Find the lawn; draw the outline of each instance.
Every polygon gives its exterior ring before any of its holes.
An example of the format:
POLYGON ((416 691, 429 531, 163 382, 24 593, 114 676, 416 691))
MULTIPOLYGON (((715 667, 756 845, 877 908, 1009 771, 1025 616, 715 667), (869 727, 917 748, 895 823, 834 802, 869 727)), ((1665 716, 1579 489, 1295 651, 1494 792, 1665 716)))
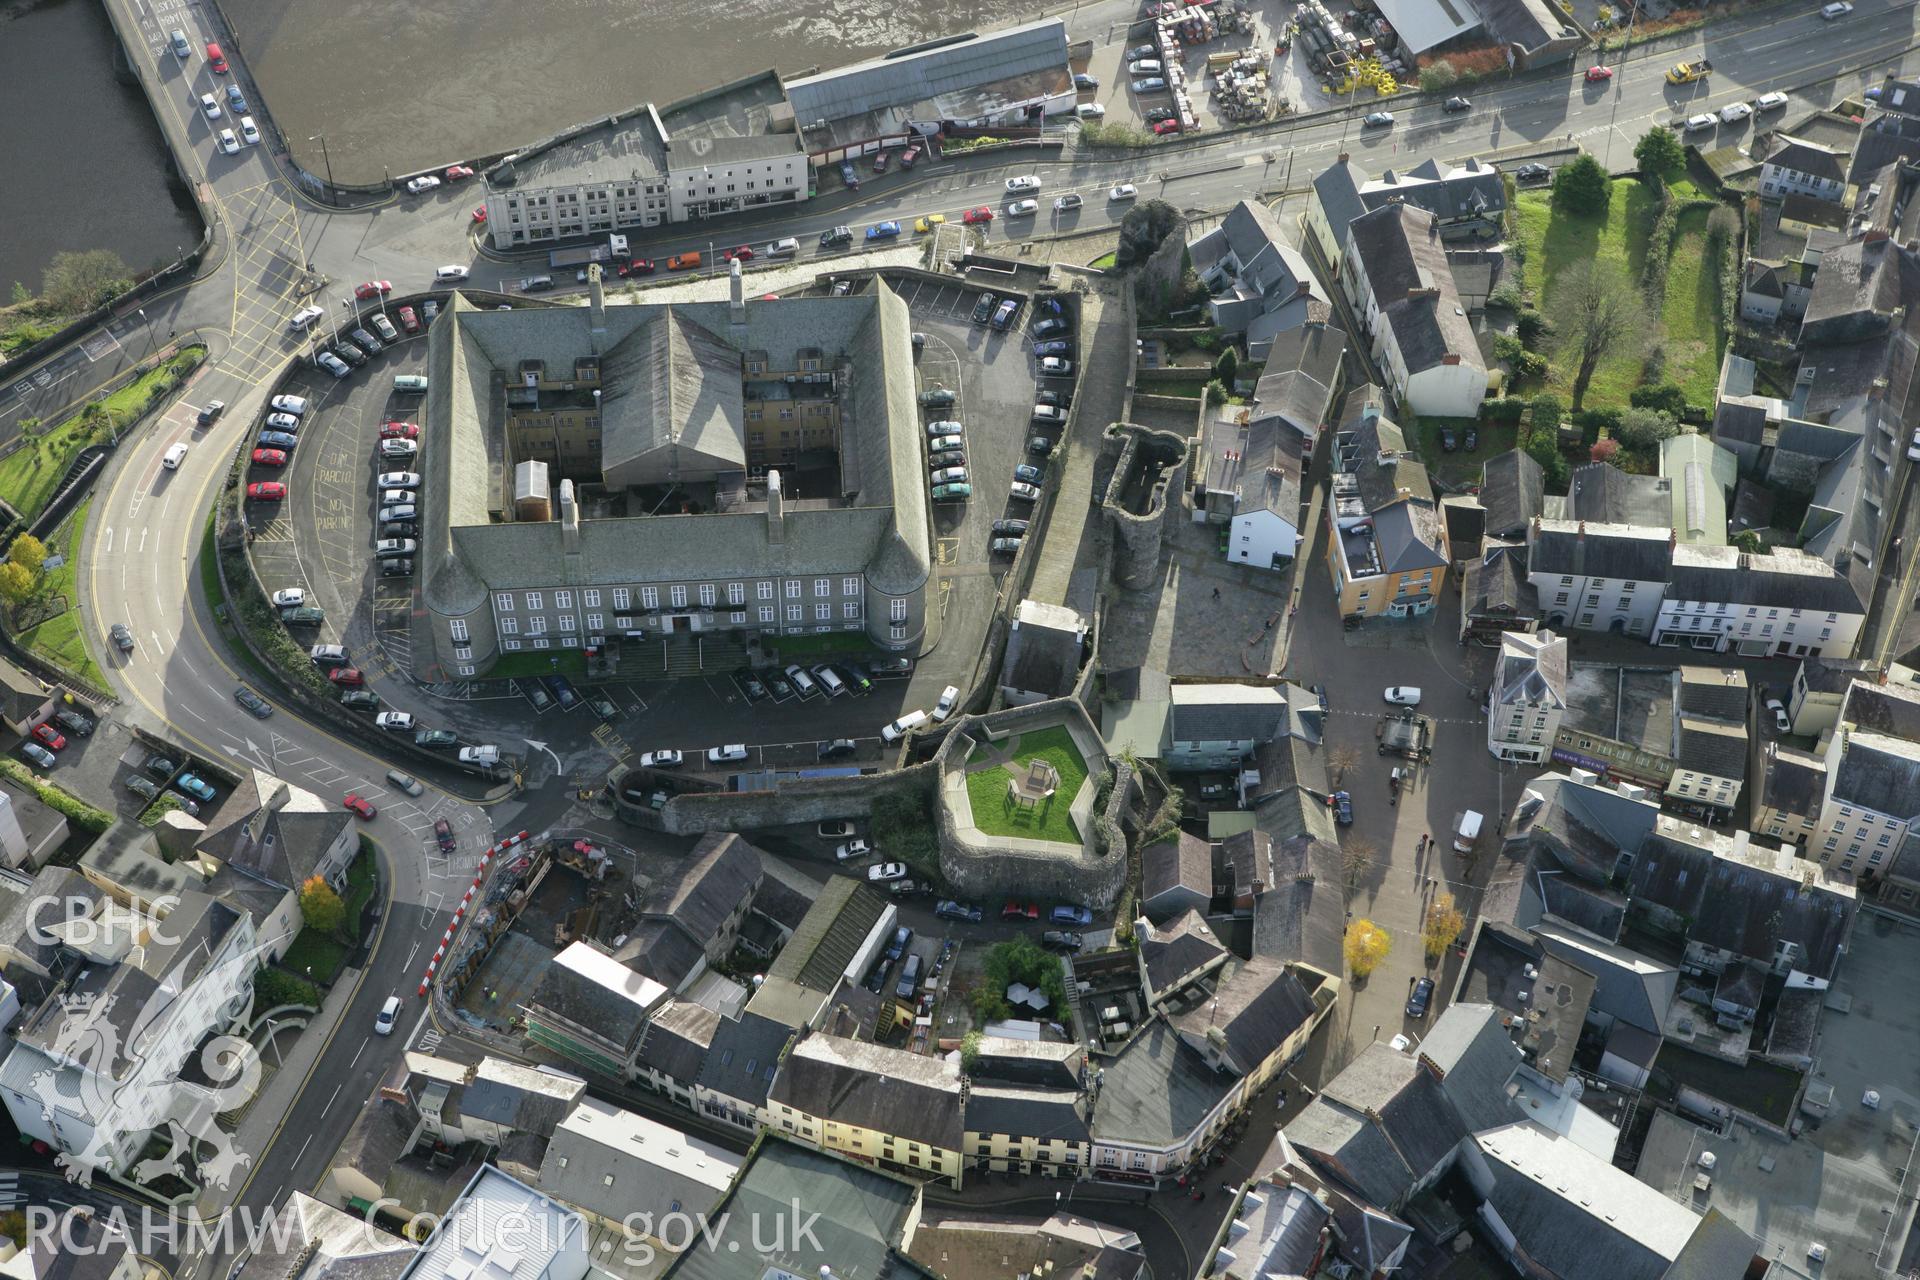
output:
POLYGON ((104 675, 93 660, 81 630, 81 616, 77 610, 76 575, 81 540, 91 501, 90 497, 71 513, 48 547, 49 555, 64 555, 65 563, 44 575, 44 589, 48 597, 63 597, 68 605, 63 612, 17 634, 16 639, 21 645, 103 691, 109 689, 104 675))
POLYGON ((1110 251, 1097 257, 1088 264, 1091 269, 1111 269, 1116 265, 1117 255, 1115 251, 1110 251))
POLYGON ((182 378, 204 357, 204 348, 190 348, 97 402, 106 415, 90 421, 79 411, 40 435, 37 444, 29 443, 0 460, 0 497, 29 521, 42 511, 76 455, 88 445, 110 439, 115 429, 126 426, 146 408, 157 385, 165 380, 182 378))
POLYGON ((988 836, 1014 836, 1079 845, 1082 839, 1069 815, 1069 807, 1087 776, 1087 767, 1064 726, 1018 735, 1006 745, 1017 769, 1023 772, 1028 761, 1045 757, 1059 772, 1059 787, 1051 800, 1033 810, 1016 810, 1008 803, 1007 786, 1011 776, 1006 769, 985 769, 967 774, 968 795, 976 827, 988 836))
POLYGON ((1665 379, 1683 388, 1689 404, 1710 405, 1714 402, 1725 340, 1719 288, 1720 263, 1726 247, 1708 257, 1706 228, 1710 210, 1696 209, 1683 214, 1677 222, 1662 314, 1666 360, 1665 379))
POLYGON ((583 678, 587 672, 584 651, 573 649, 559 649, 549 651, 526 651, 502 654, 485 673, 485 678, 496 679, 558 675, 583 678))
POLYGON ((371 842, 363 837, 360 843, 360 851, 348 868, 348 887, 343 899, 346 909, 346 919, 350 930, 358 930, 364 910, 377 888, 377 870, 371 842))
POLYGON ((1448 482, 1477 482, 1484 461, 1516 447, 1518 427, 1513 423, 1480 422, 1472 419, 1433 418, 1421 417, 1416 420, 1414 428, 1418 452, 1434 475, 1448 482), (1439 432, 1443 425, 1454 429, 1457 445, 1462 444, 1468 427, 1478 430, 1477 447, 1471 451, 1458 447, 1450 454, 1441 447, 1439 432))
POLYGON ((294 974, 309 975, 313 982, 323 987, 330 985, 345 961, 348 953, 348 947, 334 938, 311 928, 303 928, 290 945, 279 965, 294 974))

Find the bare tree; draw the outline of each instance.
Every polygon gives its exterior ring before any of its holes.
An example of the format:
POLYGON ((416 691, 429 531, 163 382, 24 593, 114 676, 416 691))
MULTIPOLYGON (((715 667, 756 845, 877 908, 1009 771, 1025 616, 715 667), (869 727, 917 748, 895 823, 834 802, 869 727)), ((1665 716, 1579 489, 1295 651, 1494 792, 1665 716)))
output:
POLYGON ((1350 745, 1340 745, 1330 748, 1327 757, 1328 766, 1332 769, 1336 785, 1343 781, 1346 773, 1350 770, 1357 767, 1359 763, 1359 753, 1350 745))
POLYGON ((1596 271, 1591 260, 1565 267, 1554 284, 1548 307, 1555 320, 1559 354, 1577 365, 1571 393, 1572 409, 1578 411, 1597 365, 1606 355, 1627 352, 1633 343, 1643 341, 1648 323, 1644 302, 1625 279, 1613 272, 1596 271))
POLYGON ((1352 840, 1342 844, 1342 867, 1348 892, 1357 890, 1361 881, 1377 861, 1378 851, 1375 845, 1365 840, 1352 840))

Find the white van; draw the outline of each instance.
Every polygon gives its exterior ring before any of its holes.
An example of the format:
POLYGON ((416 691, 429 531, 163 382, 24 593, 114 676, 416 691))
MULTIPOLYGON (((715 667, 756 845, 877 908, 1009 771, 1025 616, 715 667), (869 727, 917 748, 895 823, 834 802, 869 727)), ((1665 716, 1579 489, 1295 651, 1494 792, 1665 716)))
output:
POLYGON ((928 714, 922 710, 915 710, 904 715, 881 730, 883 741, 890 743, 896 742, 912 731, 928 723, 928 714))
POLYGON ((390 996, 383 1004, 377 1016, 374 1030, 377 1035, 389 1035, 393 1032, 401 1006, 401 1002, 398 996, 390 996))
POLYGON ((1474 850, 1482 828, 1483 818, 1479 811, 1467 810, 1459 818, 1453 842, 1455 850, 1464 853, 1470 853, 1474 850))
POLYGON ((178 469, 188 454, 189 446, 183 442, 177 442, 169 447, 163 456, 162 461, 163 466, 169 469, 178 469))

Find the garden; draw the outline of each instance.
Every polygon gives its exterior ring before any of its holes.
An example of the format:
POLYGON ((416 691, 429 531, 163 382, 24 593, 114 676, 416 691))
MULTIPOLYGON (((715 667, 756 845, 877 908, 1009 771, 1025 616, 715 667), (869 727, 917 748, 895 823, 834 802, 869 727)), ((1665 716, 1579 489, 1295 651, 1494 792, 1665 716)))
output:
POLYGON ((987 836, 1018 837, 1078 845, 1082 838, 1070 816, 1070 806, 1089 772, 1066 727, 1056 726, 1016 735, 1003 744, 977 746, 967 762, 966 786, 975 827, 987 836), (1058 782, 1053 795, 1033 806, 1016 804, 1010 794, 1010 782, 1026 774, 1030 761, 1043 758, 1057 770, 1058 782))
POLYGON ((7 561, 0 565, 0 597, 9 608, 9 625, 17 644, 100 691, 108 687, 104 676, 91 655, 81 630, 81 616, 75 606, 76 576, 81 544, 91 498, 77 506, 56 531, 51 542, 61 558, 54 568, 45 568, 49 550, 30 535, 21 534, 10 547, 7 561))
POLYGON ((372 843, 363 837, 358 854, 348 868, 346 893, 339 894, 317 876, 301 884, 299 895, 304 925, 278 964, 287 974, 300 975, 320 987, 330 986, 354 949, 361 945, 367 907, 378 887, 377 869, 372 843))

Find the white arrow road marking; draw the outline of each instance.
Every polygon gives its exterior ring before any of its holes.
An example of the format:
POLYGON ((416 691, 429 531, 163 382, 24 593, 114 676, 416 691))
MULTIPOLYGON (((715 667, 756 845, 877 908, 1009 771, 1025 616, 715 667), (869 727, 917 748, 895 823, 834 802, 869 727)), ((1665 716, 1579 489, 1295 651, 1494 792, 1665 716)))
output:
POLYGON ((527 739, 526 744, 529 749, 544 752, 553 760, 557 771, 564 771, 564 767, 556 753, 552 751, 546 742, 537 740, 527 739))

